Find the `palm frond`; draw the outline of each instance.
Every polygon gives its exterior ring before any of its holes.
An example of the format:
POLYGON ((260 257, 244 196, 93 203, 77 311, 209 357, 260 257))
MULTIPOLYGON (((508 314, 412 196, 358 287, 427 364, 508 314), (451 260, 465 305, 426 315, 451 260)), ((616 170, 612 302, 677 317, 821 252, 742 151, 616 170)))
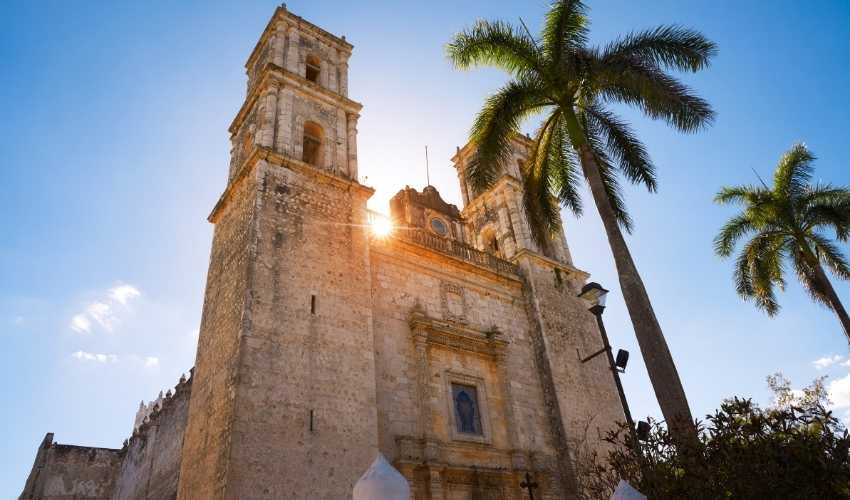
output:
POLYGON ((785 240, 767 231, 756 236, 745 245, 738 259, 734 275, 739 295, 746 300, 753 300, 756 306, 772 316, 779 312, 780 307, 776 299, 775 287, 784 288, 782 261, 784 254, 785 240))
POLYGON ((783 155, 778 164, 774 176, 774 184, 773 189, 779 195, 793 200, 803 195, 806 188, 809 184, 813 171, 812 161, 816 158, 806 147, 804 144, 799 143, 794 145, 783 155))
POLYGON ((586 6, 579 0, 557 0, 546 14, 542 33, 543 49, 549 62, 557 65, 563 62, 565 57, 576 48, 584 46, 587 42, 588 36, 588 22, 586 6))
POLYGON ((823 236, 813 232, 808 236, 813 243, 814 251, 818 259, 836 276, 844 280, 850 280, 850 266, 840 250, 836 245, 823 236))
POLYGON ((715 203, 722 204, 746 204, 753 205, 761 203, 769 196, 770 192, 763 188, 757 186, 747 185, 742 186, 724 187, 717 193, 714 199, 715 203))
POLYGON ((629 125, 610 112, 594 104, 586 109, 587 118, 605 140, 606 149, 618 163, 621 171, 631 183, 643 183, 650 192, 656 192, 657 186, 655 167, 644 145, 634 134, 629 125))
POLYGON ((695 72, 707 67, 717 52, 717 46, 703 35, 696 31, 673 25, 655 27, 654 29, 631 33, 607 45, 602 51, 602 59, 607 62, 613 62, 634 59, 648 65, 653 65, 663 68, 695 72))
POLYGON ((791 261, 795 270, 798 280, 803 288, 813 301, 829 307, 829 301, 825 291, 821 289, 815 277, 815 271, 809 263, 801 249, 796 246, 791 253, 791 261))
POLYGON ((469 28, 456 34, 446 48, 448 57, 456 68, 465 69, 482 66, 495 66, 515 75, 539 72, 544 68, 542 56, 533 39, 522 31, 505 22, 478 20, 469 28))
POLYGON ((738 241, 748 233, 756 231, 757 227, 753 224, 751 219, 745 213, 731 218, 721 229, 714 241, 714 245, 715 253, 722 257, 729 257, 733 252, 738 241))
POLYGON ((559 210, 553 195, 553 177, 552 172, 558 169, 558 165, 561 160, 558 151, 563 140, 560 123, 561 117, 560 112, 555 112, 546 119, 535 134, 535 141, 527 162, 524 167, 523 178, 524 187, 523 198, 525 213, 531 232, 532 239, 542 248, 548 247, 551 235, 557 233, 561 223, 559 210))
POLYGON ((660 119, 682 132, 695 132, 710 125, 714 118, 714 112, 709 103, 692 92, 690 88, 655 66, 632 59, 609 64, 599 61, 594 62, 590 70, 594 89, 604 101, 622 103, 639 108, 644 114, 653 119, 660 119))
POLYGON ((806 229, 825 228, 831 228, 835 233, 838 240, 844 242, 850 240, 850 190, 843 188, 838 188, 827 185, 817 185, 805 189, 803 194, 798 200, 797 209, 802 212, 802 219, 806 229))
POLYGON ((491 186, 504 163, 511 153, 511 144, 522 120, 531 114, 540 110, 549 104, 537 81, 521 78, 510 82, 486 100, 484 106, 475 119, 470 135, 472 141, 478 145, 478 160, 470 165, 467 175, 474 189, 479 192, 491 186))
POLYGON ((559 167, 552 172, 553 180, 553 187, 562 206, 569 209, 577 218, 582 215, 583 208, 579 192, 579 188, 581 181, 581 169, 579 163, 577 152, 572 148, 572 144, 569 140, 569 134, 565 123, 561 123, 561 140, 560 153, 562 157, 559 167))

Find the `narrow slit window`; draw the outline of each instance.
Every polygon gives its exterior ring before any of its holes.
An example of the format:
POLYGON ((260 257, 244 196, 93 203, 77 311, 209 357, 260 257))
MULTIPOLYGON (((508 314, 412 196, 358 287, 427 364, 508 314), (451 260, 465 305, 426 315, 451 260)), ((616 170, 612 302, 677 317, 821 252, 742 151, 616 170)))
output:
POLYGON ((311 295, 311 299, 310 306, 311 314, 316 314, 316 297, 315 295, 311 295))

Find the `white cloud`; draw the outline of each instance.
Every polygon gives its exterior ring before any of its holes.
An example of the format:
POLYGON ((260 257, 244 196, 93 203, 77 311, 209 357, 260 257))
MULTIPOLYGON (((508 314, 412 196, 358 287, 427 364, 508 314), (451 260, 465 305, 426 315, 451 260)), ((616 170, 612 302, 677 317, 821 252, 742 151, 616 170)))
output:
POLYGON ((834 408, 845 408, 850 407, 850 373, 848 375, 830 382, 828 386, 828 396, 833 405, 834 408))
POLYGON ((116 311, 116 305, 127 306, 130 300, 139 297, 142 293, 135 287, 128 284, 122 284, 113 287, 106 291, 104 298, 91 302, 84 310, 73 317, 70 325, 71 329, 80 333, 90 333, 94 322, 107 332, 112 332, 120 321, 116 311))
POLYGON ((113 313, 111 305, 101 302, 92 302, 86 309, 86 314, 107 331, 112 331, 117 321, 117 319, 113 313))
POLYGON ((114 287, 109 290, 109 297, 114 301, 123 305, 126 305, 129 300, 140 296, 140 292, 135 286, 125 284, 123 285, 119 285, 114 287))
POLYGON ((157 368, 159 365, 159 358, 157 357, 149 356, 144 358, 144 366, 147 368, 157 368))
POLYGON ((72 319, 70 323, 70 328, 75 331, 79 333, 91 333, 91 323, 87 317, 83 314, 76 314, 72 319))
POLYGON ((839 355, 835 355, 831 356, 827 356, 817 359, 813 363, 816 369, 821 370, 829 367, 843 360, 843 356, 839 355))
POLYGON ((841 366, 848 367, 850 367, 850 359, 847 360, 841 363, 841 366))
POLYGON ((86 362, 108 363, 116 363, 118 360, 118 355, 112 354, 92 353, 80 350, 73 353, 72 357, 78 360, 86 362))
POLYGON ((16 316, 13 320, 13 324, 17 326, 23 325, 24 321, 25 321, 23 316, 16 316))

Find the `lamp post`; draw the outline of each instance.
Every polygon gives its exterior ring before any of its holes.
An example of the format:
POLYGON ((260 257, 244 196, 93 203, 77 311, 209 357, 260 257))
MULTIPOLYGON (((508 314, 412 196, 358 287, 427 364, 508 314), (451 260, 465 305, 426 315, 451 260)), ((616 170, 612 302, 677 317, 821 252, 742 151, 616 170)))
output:
POLYGON ((603 340, 603 348, 580 361, 584 364, 602 353, 607 353, 608 363, 614 379, 635 450, 641 456, 640 449, 636 430, 620 379, 619 374, 624 371, 628 361, 629 355, 628 351, 619 349, 615 361, 602 318, 602 314, 605 308, 605 304, 608 291, 597 283, 591 282, 584 286, 578 296, 590 302, 591 306, 589 310, 596 318, 597 324, 603 340))

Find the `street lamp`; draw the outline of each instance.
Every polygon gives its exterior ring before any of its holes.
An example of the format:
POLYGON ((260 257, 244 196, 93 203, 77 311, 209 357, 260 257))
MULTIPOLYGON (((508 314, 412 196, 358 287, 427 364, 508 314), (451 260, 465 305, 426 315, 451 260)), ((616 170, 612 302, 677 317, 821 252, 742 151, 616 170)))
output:
POLYGON ((618 392, 635 450, 640 455, 638 437, 620 379, 619 373, 624 372, 628 361, 629 355, 628 351, 619 350, 615 361, 602 318, 602 314, 605 308, 606 297, 609 291, 597 283, 591 282, 584 286, 578 296, 591 304, 589 310, 596 317, 597 323, 603 342, 602 349, 581 360, 583 364, 603 353, 607 354, 608 361, 618 392))

